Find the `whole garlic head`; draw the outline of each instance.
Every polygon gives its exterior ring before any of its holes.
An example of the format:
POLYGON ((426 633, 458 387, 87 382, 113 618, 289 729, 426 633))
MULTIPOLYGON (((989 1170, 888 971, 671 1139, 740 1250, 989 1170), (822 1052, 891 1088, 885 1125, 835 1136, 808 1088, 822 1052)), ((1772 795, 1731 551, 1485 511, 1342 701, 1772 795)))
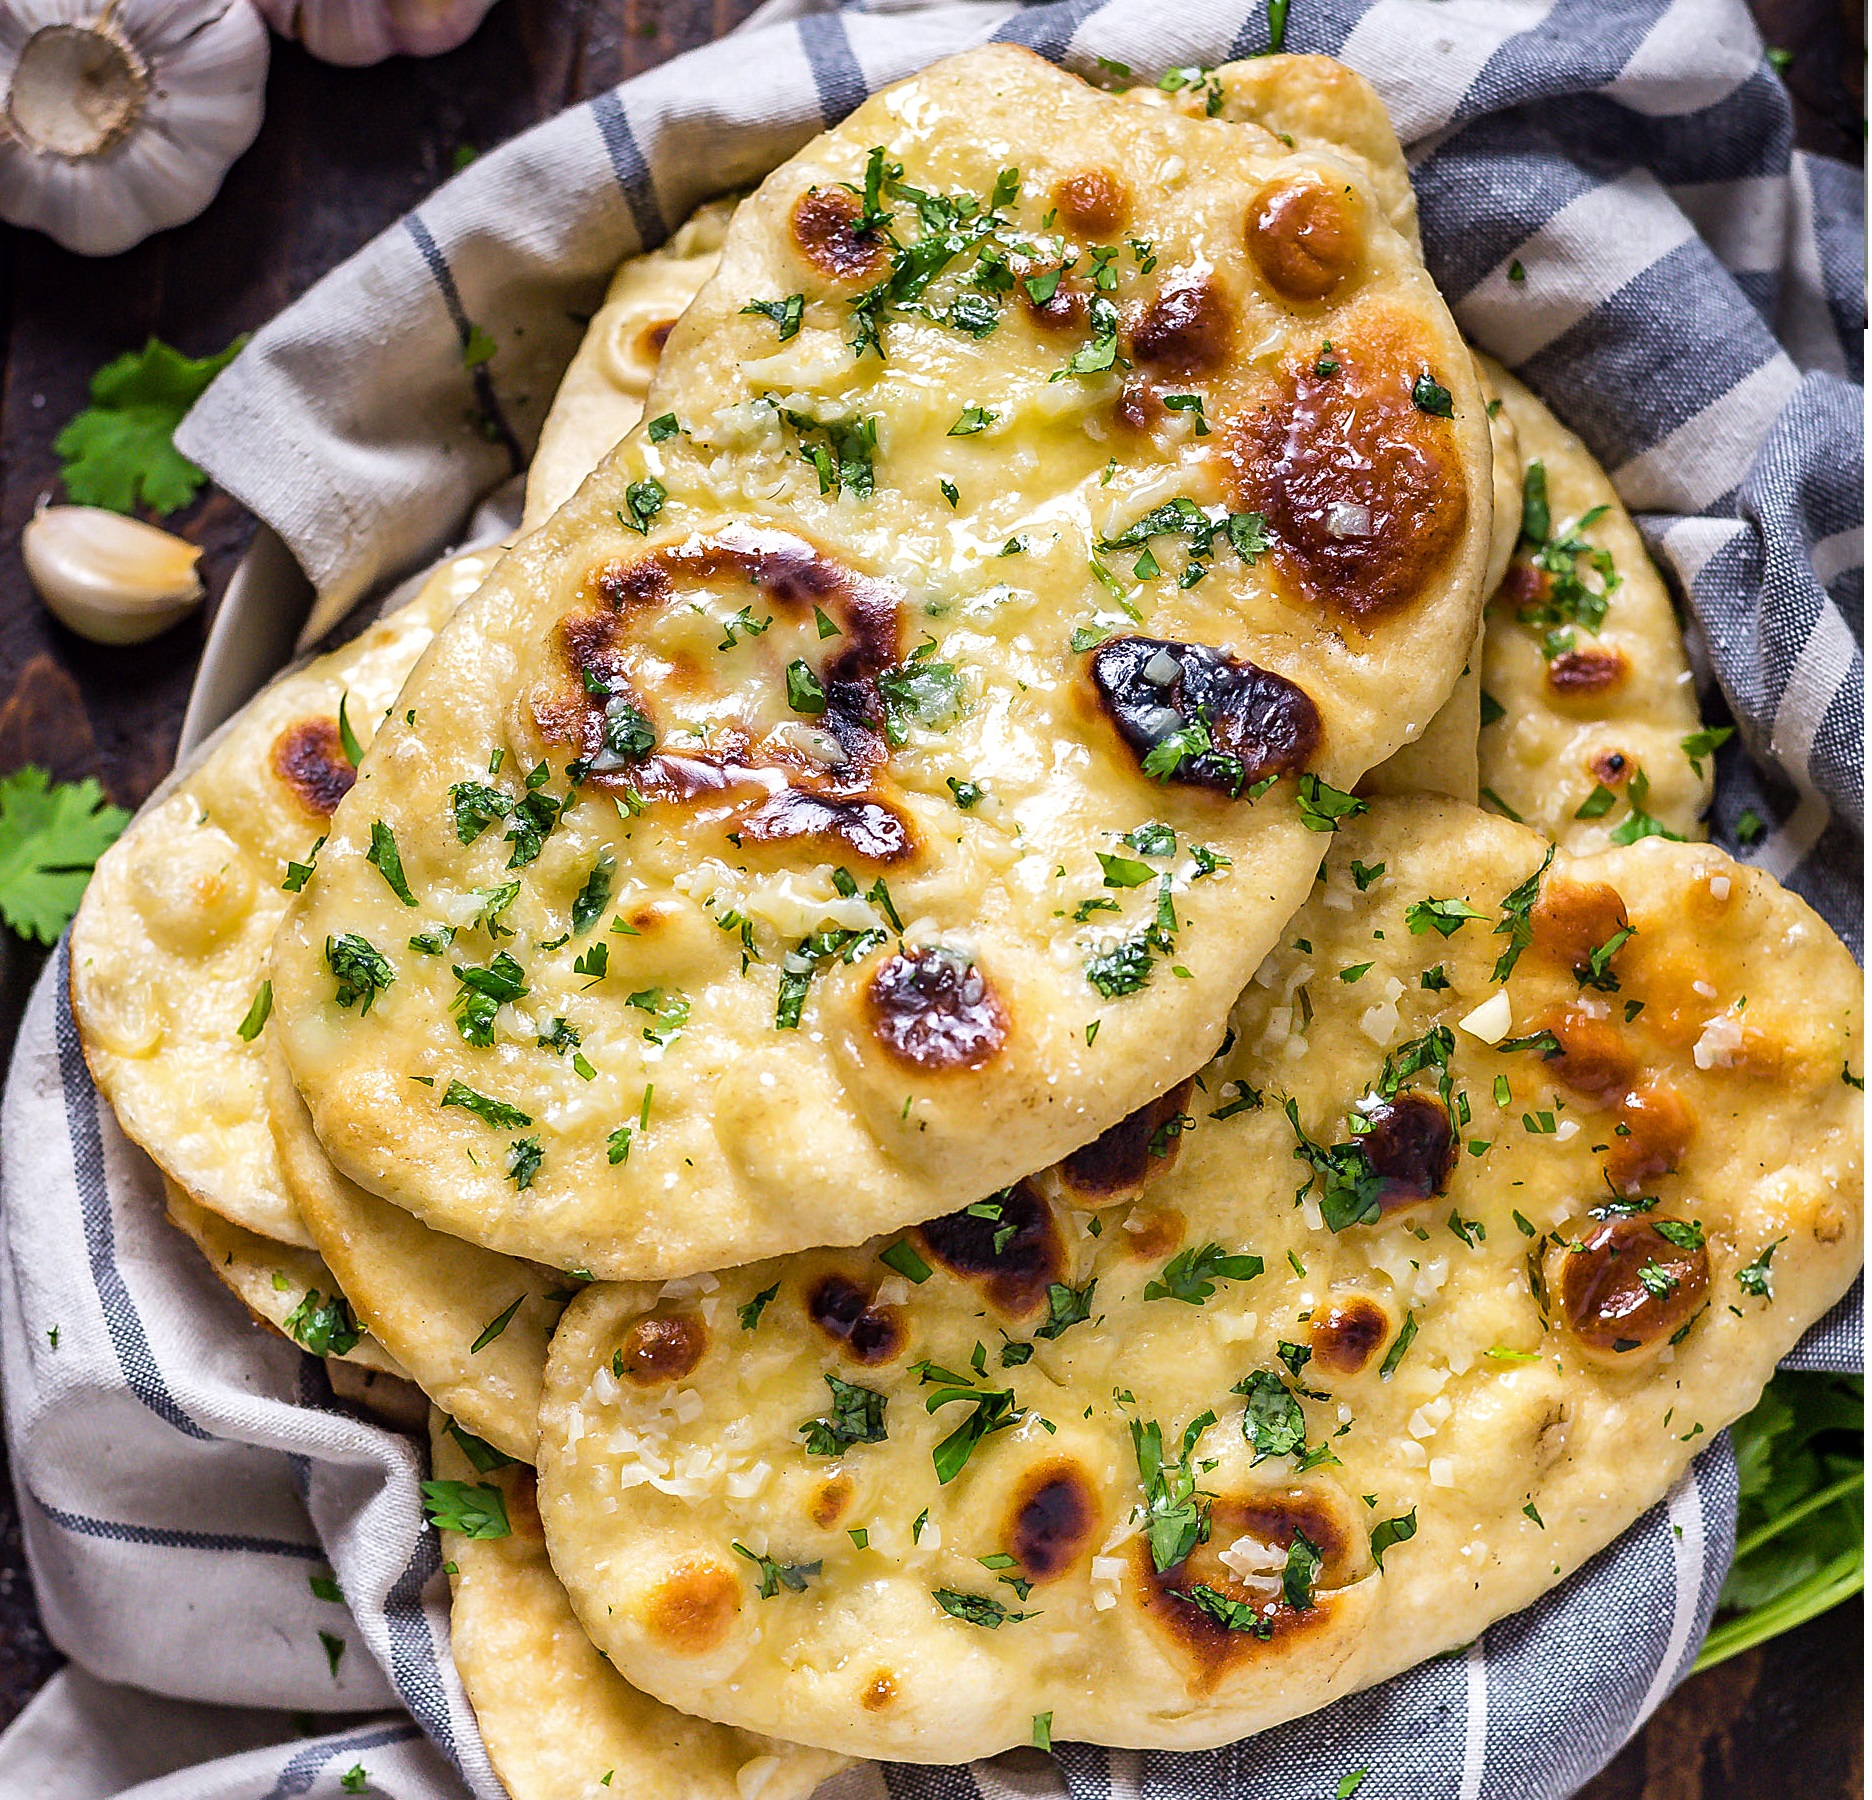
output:
POLYGON ((395 55, 434 56, 456 48, 472 35, 494 0, 256 0, 267 21, 280 35, 298 39, 317 59, 341 66, 365 66, 395 55))
POLYGON ((200 547, 156 527, 100 508, 68 505, 40 507, 21 533, 21 552, 34 586, 53 614, 79 635, 100 644, 125 645, 146 641, 178 622, 199 604, 205 592, 197 569, 200 547))
POLYGON ((233 161, 253 142, 262 118, 270 40, 250 0, 7 0, 0 8, 0 219, 43 231, 69 250, 88 255, 116 255, 156 231, 194 219, 213 198, 233 161))

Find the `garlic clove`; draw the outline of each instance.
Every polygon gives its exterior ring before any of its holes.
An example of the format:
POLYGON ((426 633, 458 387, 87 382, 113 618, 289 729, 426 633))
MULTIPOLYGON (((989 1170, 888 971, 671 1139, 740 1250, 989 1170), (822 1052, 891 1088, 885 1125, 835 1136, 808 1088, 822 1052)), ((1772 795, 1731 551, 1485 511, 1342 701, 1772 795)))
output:
POLYGON ((21 553, 33 585, 51 612, 77 634, 100 644, 127 645, 146 641, 180 621, 200 603, 205 591, 197 567, 201 548, 165 531, 98 507, 64 505, 39 507, 21 534, 21 553))

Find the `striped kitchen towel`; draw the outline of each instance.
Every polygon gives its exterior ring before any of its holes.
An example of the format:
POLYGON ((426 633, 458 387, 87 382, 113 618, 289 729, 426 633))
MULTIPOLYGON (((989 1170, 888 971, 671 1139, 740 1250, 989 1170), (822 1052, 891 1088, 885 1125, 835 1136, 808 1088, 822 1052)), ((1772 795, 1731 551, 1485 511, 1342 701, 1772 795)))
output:
MULTIPOLYGON (((1708 709, 1740 727, 1720 761, 1717 835, 1803 891, 1855 946, 1860 927, 1863 211, 1857 174, 1792 150, 1789 104, 1740 0, 1292 0, 1287 47, 1337 53, 1376 82, 1409 146, 1430 263, 1467 332, 1529 379, 1609 467, 1686 599, 1708 709)), ((66 1003, 62 952, 28 1011, 0 1125, 0 1370, 27 1545, 49 1631, 88 1673, 63 1676, 0 1745, 0 1798, 207 1800, 338 1792, 360 1763, 375 1794, 414 1800, 500 1796, 448 1656, 446 1584, 416 1501, 422 1450, 337 1405, 320 1364, 255 1329, 163 1219, 159 1185, 88 1083, 66 1003), (292 1711, 331 1714, 343 1728, 285 1744, 292 1711), (330 1570, 346 1601, 321 1599, 308 1578, 330 1570)), ((822 12, 785 0, 750 30, 637 79, 487 154, 262 331, 184 423, 181 446, 281 533, 336 610, 416 563, 457 533, 474 499, 523 461, 577 329, 618 257, 659 239, 702 197, 757 176, 873 88, 947 52, 999 35, 1086 71, 1102 56, 1155 72, 1267 48, 1266 0, 1077 0, 822 12), (460 352, 477 326, 502 348, 471 373, 460 352)), ((1669 1499, 1552 1595, 1453 1656, 1224 1752, 1178 1756, 1061 1747, 1055 1757, 955 1770, 867 1769, 839 1778, 836 1800, 1047 1796, 1323 1800, 1363 1769, 1359 1800, 1559 1800, 1601 1765, 1690 1666, 1732 1551, 1736 1471, 1720 1437, 1669 1499)), ((1801 1346, 1805 1366, 1858 1366, 1857 1306, 1843 1307, 1801 1346)))

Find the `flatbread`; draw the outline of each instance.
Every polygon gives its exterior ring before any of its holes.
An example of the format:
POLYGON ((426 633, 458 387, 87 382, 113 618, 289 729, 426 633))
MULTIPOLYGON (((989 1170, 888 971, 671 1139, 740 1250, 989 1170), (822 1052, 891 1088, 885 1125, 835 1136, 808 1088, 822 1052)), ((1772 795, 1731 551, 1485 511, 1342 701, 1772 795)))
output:
MULTIPOLYGON (((1573 539, 1610 556, 1615 576, 1599 628, 1548 617, 1556 599, 1554 577, 1535 565, 1536 546, 1525 540, 1488 608, 1483 666, 1484 718, 1480 741, 1481 782, 1497 802, 1572 850, 1594 850, 1635 835, 1649 820, 1684 839, 1702 839, 1713 786, 1713 757, 1706 748, 1693 756, 1685 743, 1701 731, 1693 678, 1670 594, 1608 477, 1576 435, 1564 427, 1535 395, 1499 365, 1483 359, 1518 435, 1526 467, 1543 469, 1552 536, 1557 540, 1595 509, 1605 509, 1573 539), (1556 656, 1546 655, 1548 633, 1557 629, 1556 656)), ((1553 552, 1541 558, 1572 574, 1590 595, 1600 595, 1606 579, 1587 557, 1553 552)))
MULTIPOLYGON (((1340 790, 1430 719, 1471 645, 1489 528, 1487 424, 1466 353, 1427 277, 1355 169, 1241 126, 1122 105, 1022 52, 996 46, 950 60, 873 100, 770 177, 730 224, 721 268, 673 332, 641 426, 550 522, 515 550, 420 666, 405 697, 418 723, 393 722, 274 951, 278 1026, 322 1143, 349 1177, 451 1234, 567 1269, 659 1276, 825 1239, 856 1240, 1041 1167, 1188 1073, 1216 1040, 1227 1005, 1304 892, 1321 849, 1286 778, 1251 802, 1226 763, 1188 752, 1198 703, 1249 773, 1300 768, 1340 790), (945 274, 918 302, 968 330, 896 306, 879 327, 888 355, 854 356, 855 290, 881 247, 854 225, 870 145, 931 190, 988 196, 1002 167, 1023 166, 1011 213, 1030 232, 1049 211, 1109 242, 1112 302, 1079 271, 1005 305, 945 274), (1273 548, 1242 557, 1214 538, 1209 576, 1179 588, 1187 552, 1158 537, 1160 576, 1111 576, 1146 638, 1088 572, 1088 553, 1174 498, 1263 512, 1273 548), (1386 437, 1389 482, 1361 507, 1309 461, 1341 426, 1386 437), (1095 300, 1171 392, 1204 390, 1209 436, 1121 372, 1072 374, 1118 345, 1088 324, 1095 300), (1148 865, 1121 838, 1157 821, 1231 864, 1148 865), (460 967, 487 986, 499 952, 528 992, 491 1010, 465 1000, 460 967), (366 854, 378 833, 393 838, 415 903, 407 907, 366 854), (831 681, 825 714, 790 714, 783 670, 804 663, 803 703, 831 681), (510 882, 519 882, 494 941, 476 922, 510 882), (408 938, 451 927, 447 955, 408 952, 408 938), (852 416, 878 421, 869 478, 852 416), (606 905, 571 932, 596 870, 606 905), (550 833, 510 811, 524 802, 554 811, 550 833), (810 292, 788 337, 787 294, 810 292), (1075 652, 1073 630, 1118 634, 1075 652)), ((886 195, 908 240, 912 203, 886 195)))
MULTIPOLYGON (((1485 625, 1479 622, 1470 653, 1453 691, 1417 741, 1405 745, 1366 776, 1359 789, 1364 794, 1438 793, 1473 804, 1479 800, 1478 736, 1480 728, 1485 625)), ((1522 467, 1515 425, 1480 358, 1475 361, 1488 412, 1493 474, 1493 529, 1484 590, 1493 595, 1504 577, 1518 539, 1521 510, 1522 467)))
POLYGON ((1862 1054, 1861 981, 1847 951, 1801 900, 1711 847, 1654 841, 1579 859, 1510 821, 1429 798, 1381 801, 1338 833, 1325 875, 1235 1010, 1233 1048, 1080 1170, 861 1250, 816 1252, 661 1289, 599 1284, 572 1303, 553 1341, 541 1418, 540 1505, 552 1558, 579 1617, 624 1677, 706 1716, 861 1755, 953 1763, 1028 1741, 1041 1714, 1057 1739, 1187 1749, 1231 1742, 1459 1645, 1557 1583, 1656 1501, 1852 1280, 1862 1244, 1862 1054), (1138 1429, 1210 1496, 1210 1539, 1188 1550, 1172 1483, 1145 1530, 1138 1429), (945 1485, 937 1461, 972 1421, 985 1434, 945 1485), (1298 1157, 1286 1099, 1331 1182, 1298 1157), (1412 1066, 1441 1042, 1453 1090, 1439 1098, 1439 1068, 1412 1066), (1505 984, 1495 969, 1526 935, 1505 984))
POLYGON ((702 207, 659 250, 621 262, 561 382, 543 426, 528 470, 521 533, 531 530, 562 506, 607 452, 636 425, 668 332, 716 266, 732 202, 716 201, 702 207))
POLYGON ((534 1500, 533 1470, 523 1465, 477 1471, 436 1413, 431 1420, 432 1465, 436 1479, 497 1488, 509 1533, 492 1539, 444 1531, 443 1554, 450 1566, 452 1655, 496 1772, 513 1800, 571 1800, 575 1796, 655 1800, 800 1800, 847 1763, 844 1758, 767 1740, 686 1716, 628 1686, 604 1661, 583 1633, 547 1560, 534 1500))
POLYGON ((316 1253, 265 1239, 194 1203, 176 1183, 165 1178, 164 1185, 169 1218, 198 1248, 216 1275, 259 1321, 315 1354, 350 1362, 368 1370, 403 1376, 402 1367, 367 1333, 357 1334, 357 1322, 331 1270, 316 1253))
POLYGON ((575 1285, 562 1275, 437 1232, 339 1175, 324 1154, 276 1046, 269 1057, 271 1119, 287 1188, 359 1317, 432 1399, 504 1454, 530 1463, 536 1447, 539 1392, 548 1339, 575 1285))
POLYGON ((266 1117, 264 1050, 269 1028, 246 1040, 239 1033, 262 988, 268 946, 290 898, 281 886, 294 862, 307 857, 354 774, 339 737, 338 706, 360 743, 367 744, 423 645, 495 559, 478 552, 445 565, 411 604, 334 652, 281 676, 208 743, 194 764, 165 786, 97 865, 72 928, 70 995, 89 1070, 128 1135, 198 1204, 267 1239, 308 1248, 313 1244, 285 1189, 266 1117))

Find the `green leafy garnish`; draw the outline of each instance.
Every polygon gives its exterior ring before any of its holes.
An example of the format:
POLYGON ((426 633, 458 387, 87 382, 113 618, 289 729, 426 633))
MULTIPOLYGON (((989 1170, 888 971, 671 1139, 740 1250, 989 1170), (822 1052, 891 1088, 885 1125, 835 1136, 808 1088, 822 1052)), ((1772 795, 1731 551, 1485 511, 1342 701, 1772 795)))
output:
POLYGON ((1773 1377, 1755 1408, 1730 1427, 1739 1478, 1736 1555, 1717 1602, 1717 1620, 1696 1662, 1701 1670, 1791 1629, 1861 1590, 1864 1579, 1863 1377, 1855 1375, 1782 1372, 1773 1377))
POLYGON ((53 783, 45 770, 29 763, 0 780, 0 916, 21 937, 52 945, 76 911, 96 859, 114 842, 128 822, 129 813, 105 802, 98 781, 89 777, 75 783, 53 783))
POLYGON ((525 1299, 524 1294, 517 1297, 488 1323, 470 1346, 470 1355, 478 1353, 501 1336, 525 1299))
POLYGON ((1428 898, 1408 904, 1405 914, 1407 925, 1414 936, 1433 929, 1446 940, 1471 919, 1484 919, 1487 915, 1458 898, 1428 898))
POLYGON ((1030 1613, 1014 1612, 994 1599, 948 1589, 933 1590, 934 1597, 946 1613, 965 1622, 990 1629, 1036 1616, 1030 1613))
POLYGON ((746 1303, 737 1309, 737 1315, 741 1328, 746 1331, 756 1330, 766 1306, 778 1295, 779 1282, 778 1281, 758 1292, 746 1303))
POLYGON ((1433 416, 1448 418, 1453 417, 1453 399, 1450 391, 1438 384, 1427 370, 1417 377, 1412 389, 1412 400, 1417 409, 1433 416))
POLYGON ((655 478, 646 478, 629 484, 625 492, 625 508, 616 515, 621 523, 641 535, 647 535, 650 522, 662 509, 667 498, 667 488, 655 478))
POLYGON ((972 1409, 967 1418, 933 1449, 932 1460, 940 1485, 945 1485, 958 1475, 982 1440, 992 1432, 1008 1428, 1025 1416, 1016 1405, 1013 1390, 979 1390, 972 1387, 946 1387, 931 1395, 925 1404, 931 1413, 958 1400, 970 1401, 972 1409))
POLYGON ((1243 1438, 1255 1448, 1254 1464, 1272 1456, 1294 1454, 1304 1448, 1306 1427, 1304 1414, 1296 1398, 1278 1372, 1257 1369, 1231 1390, 1247 1397, 1242 1423, 1243 1438))
POLYGON ((760 1575, 758 1597, 764 1600, 774 1598, 782 1588, 792 1592, 804 1592, 808 1579, 821 1574, 823 1565, 821 1560, 800 1564, 783 1564, 768 1556, 756 1553, 738 1541, 732 1541, 731 1549, 756 1565, 760 1575))
POLYGON ((494 1485, 432 1480, 421 1483, 427 1519, 436 1529, 454 1532, 471 1540, 484 1541, 508 1537, 511 1530, 501 1490, 494 1485))
POLYGON ((345 1009, 361 1001, 361 1016, 369 1013, 377 995, 395 981, 394 973, 387 959, 365 939, 355 934, 328 936, 325 947, 325 958, 336 983, 335 1001, 345 1009))
POLYGON ((1370 1534, 1370 1545, 1374 1561, 1382 1572, 1384 1553, 1396 1544, 1408 1541, 1415 1536, 1418 1528, 1416 1510, 1414 1505, 1407 1514, 1381 1521, 1374 1526, 1370 1534))
POLYGON ((246 342, 244 335, 218 353, 199 359, 186 356, 152 336, 142 351, 125 353, 95 372, 89 386, 91 404, 74 416, 53 440, 67 493, 73 502, 129 514, 140 504, 162 514, 189 505, 206 479, 205 473, 176 450, 171 437, 183 416, 246 342))
POLYGON ((318 1356, 342 1356, 355 1347, 363 1335, 347 1300, 337 1292, 327 1298, 315 1287, 308 1289, 284 1322, 284 1329, 311 1353, 318 1356))
POLYGON ((1265 1267, 1262 1258, 1255 1254, 1226 1252, 1214 1241, 1184 1249, 1169 1261, 1157 1279, 1145 1285, 1143 1299, 1169 1298, 1200 1306, 1213 1296, 1217 1280, 1246 1281, 1258 1277, 1265 1267))
POLYGON ((1323 1221, 1334 1233, 1355 1225, 1375 1223, 1381 1214, 1379 1196, 1382 1184, 1362 1146, 1354 1141, 1324 1146, 1309 1138, 1300 1122, 1297 1104, 1290 1096, 1283 1105, 1297 1139, 1295 1155, 1309 1166, 1311 1173, 1303 1193, 1316 1185, 1323 1221))
POLYGON ((849 1445, 886 1441, 885 1415, 888 1402, 885 1395, 869 1388, 844 1382, 828 1373, 824 1377, 832 1393, 831 1414, 810 1420, 797 1428, 804 1439, 807 1455, 837 1457, 849 1445))
POLYGON ((1751 1263, 1737 1271, 1737 1281, 1744 1291, 1754 1296, 1766 1299, 1773 1299, 1773 1287, 1770 1266, 1774 1251, 1787 1239, 1783 1236, 1768 1244, 1751 1263))
POLYGON ((369 848, 366 853, 366 861, 377 868, 393 893, 405 906, 414 907, 417 903, 406 878, 399 850, 392 830, 382 819, 372 822, 369 848))
POLYGON ((1309 830, 1323 833, 1336 831, 1339 821, 1365 813, 1369 810, 1367 801, 1332 787, 1311 773, 1299 776, 1297 798, 1301 821, 1309 830))
POLYGON ((1145 1499, 1147 1537, 1156 1571, 1162 1573, 1183 1562, 1198 1545, 1207 1539, 1209 1531, 1209 1496, 1198 1491, 1190 1457, 1202 1433, 1216 1422, 1214 1411, 1205 1411, 1186 1425, 1176 1457, 1166 1457, 1159 1423, 1132 1420, 1130 1428, 1145 1499))
POLYGON ((778 341, 785 342, 796 336, 800 329, 803 316, 804 294, 796 293, 781 300, 753 300, 740 309, 743 315, 765 316, 772 321, 778 329, 778 341))
POLYGON ((534 1122, 531 1115, 511 1104, 482 1094, 456 1079, 452 1079, 440 1103, 440 1107, 458 1107, 471 1113, 492 1129, 505 1130, 525 1128, 534 1122))
POLYGON ((252 1042, 264 1027, 270 1014, 272 1003, 272 992, 270 980, 263 980, 248 1010, 237 1028, 237 1034, 243 1042, 252 1042))

